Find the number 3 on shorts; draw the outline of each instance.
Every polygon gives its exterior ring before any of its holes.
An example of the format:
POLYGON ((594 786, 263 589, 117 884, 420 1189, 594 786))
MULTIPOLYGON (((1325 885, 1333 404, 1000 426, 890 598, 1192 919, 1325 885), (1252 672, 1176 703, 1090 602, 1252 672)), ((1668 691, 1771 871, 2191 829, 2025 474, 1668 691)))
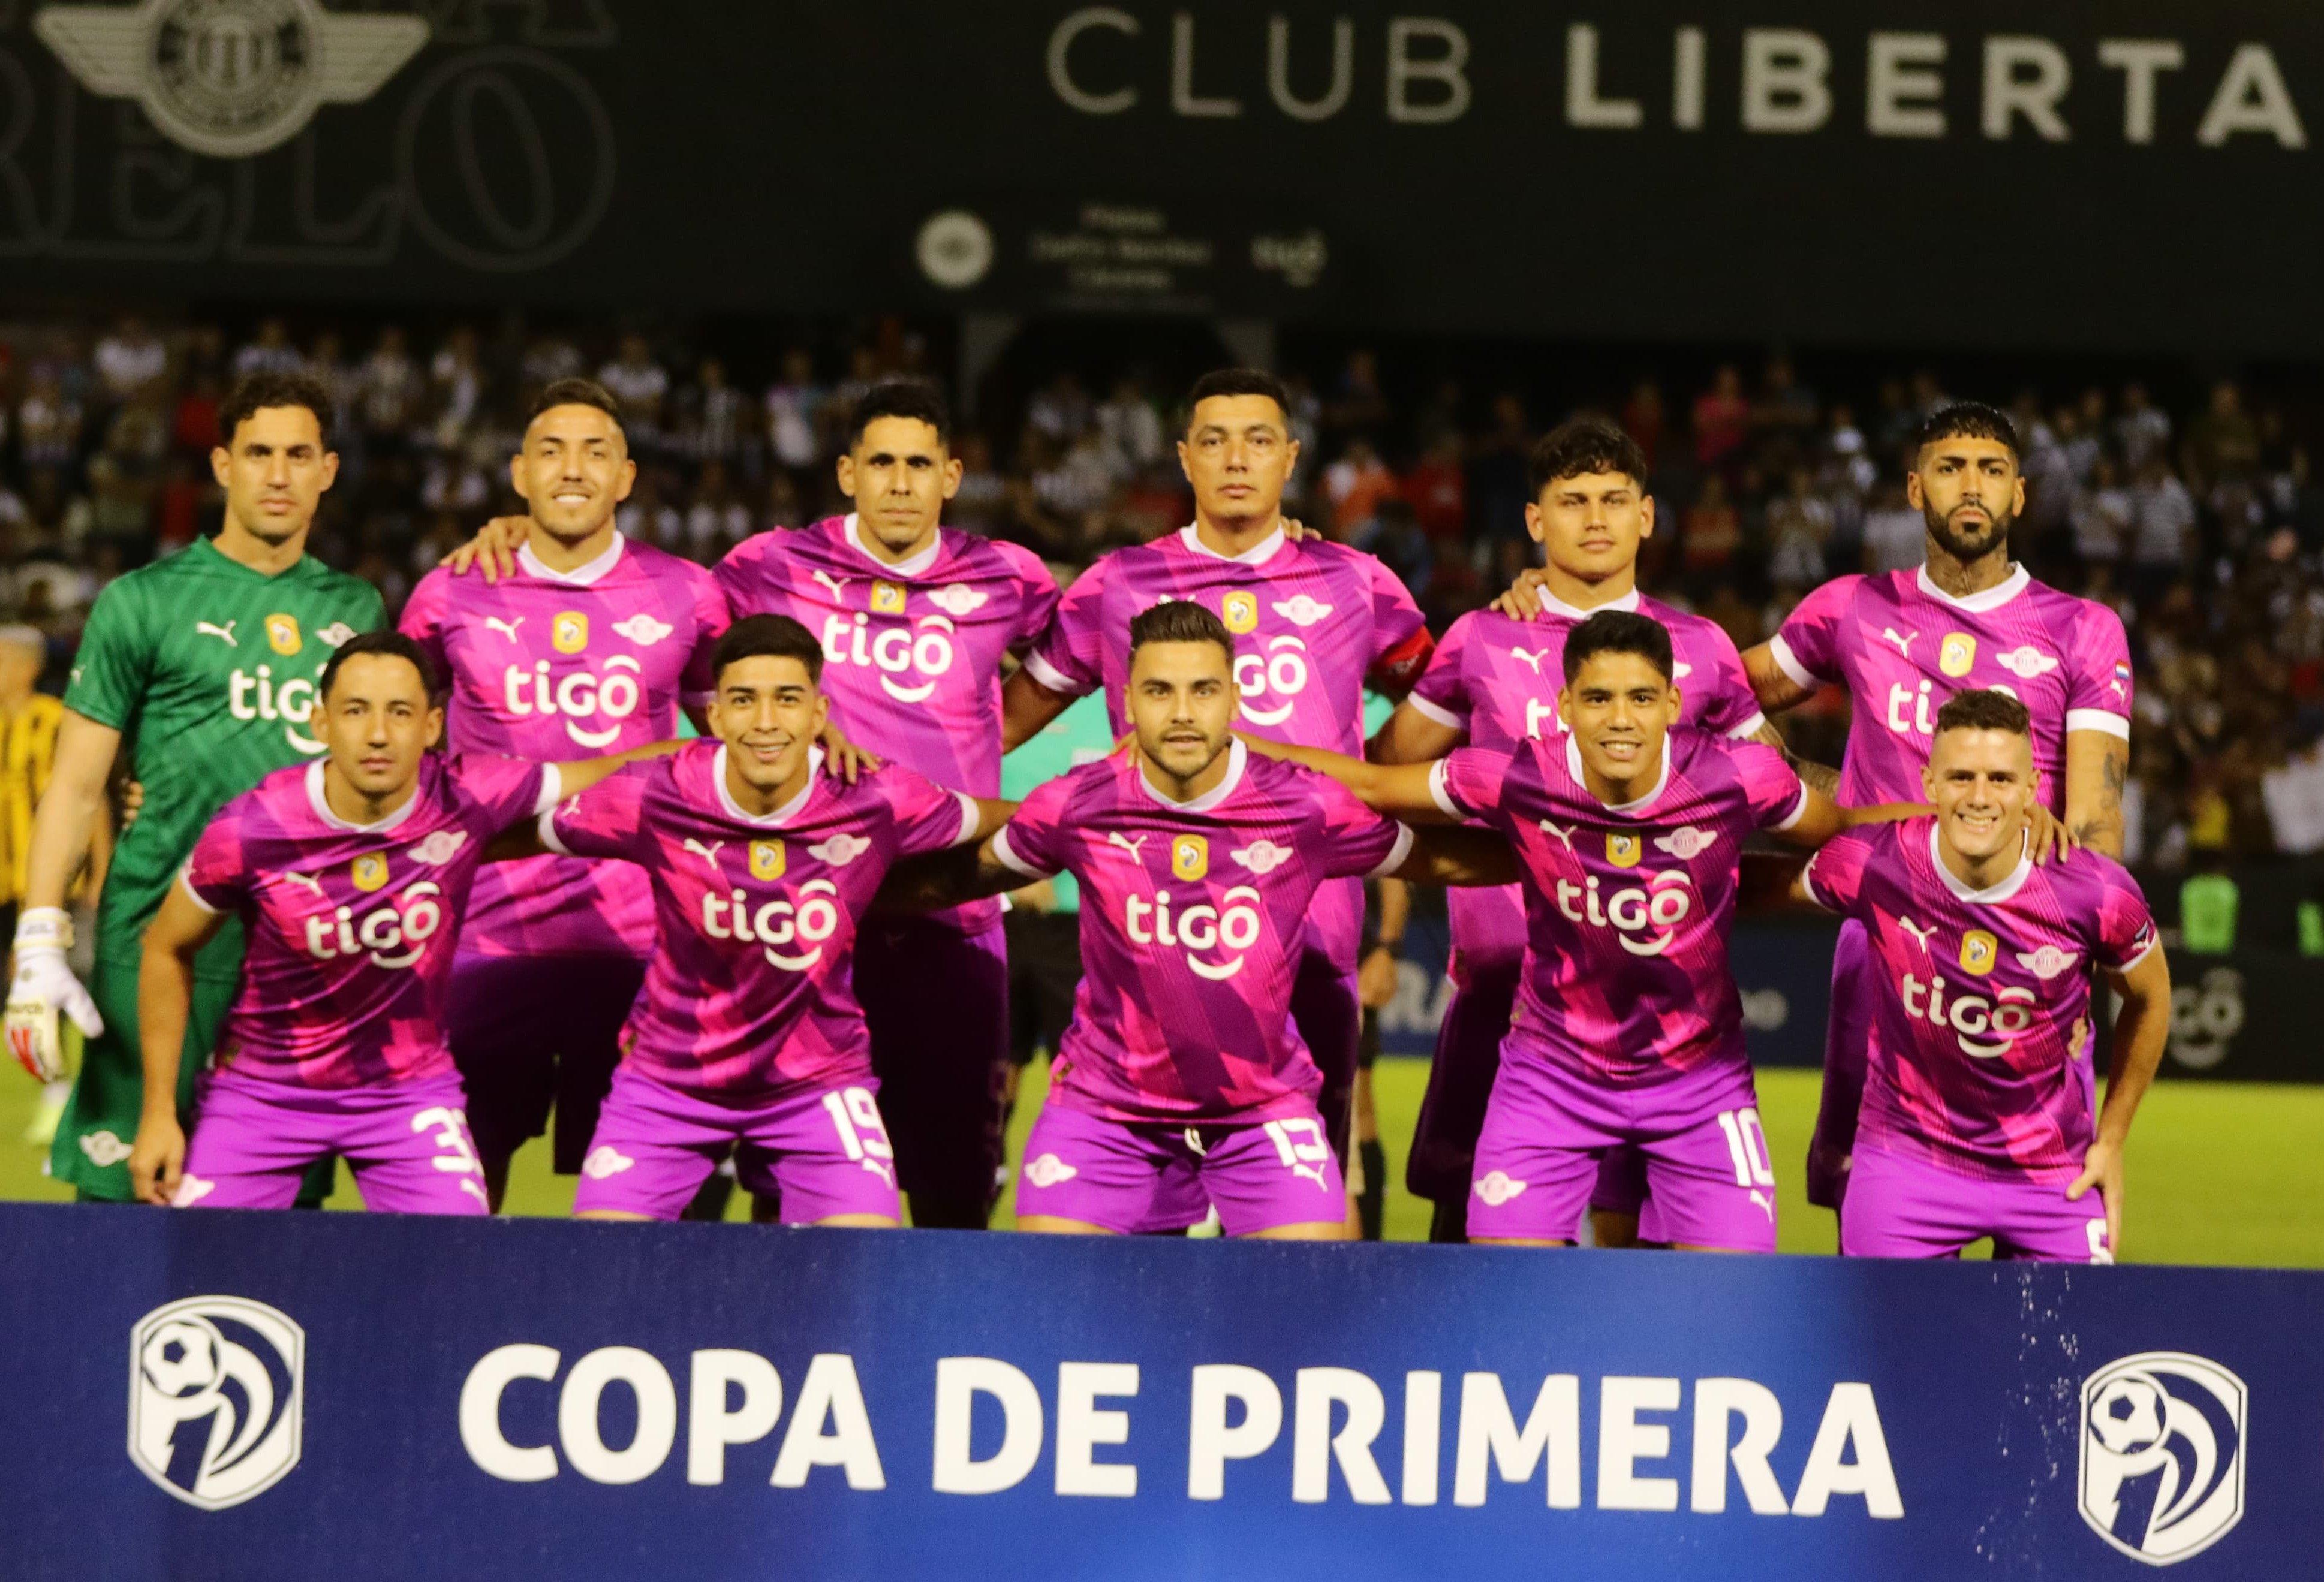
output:
POLYGON ((440 1154, 431 1162, 437 1170, 447 1173, 481 1176, 484 1173, 469 1139, 464 1110, 433 1106, 412 1116, 410 1128, 415 1134, 436 1128, 434 1139, 440 1154))
POLYGON ((1776 1183, 1766 1152, 1764 1133, 1755 1108, 1746 1108, 1720 1113, 1716 1118, 1726 1137, 1738 1186, 1743 1187, 1772 1187, 1776 1183))

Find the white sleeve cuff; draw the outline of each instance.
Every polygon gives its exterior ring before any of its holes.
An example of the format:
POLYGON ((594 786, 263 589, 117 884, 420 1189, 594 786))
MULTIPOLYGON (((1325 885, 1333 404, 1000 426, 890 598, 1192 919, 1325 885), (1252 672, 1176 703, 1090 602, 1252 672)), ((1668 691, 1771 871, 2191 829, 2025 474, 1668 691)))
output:
POLYGON ((2120 973, 2126 973, 2140 964, 2162 944, 2158 930, 2150 938, 2146 946, 2129 961, 2108 970, 2120 973))
POLYGON ((978 831, 980 814, 977 801, 964 793, 956 791, 953 795, 958 799, 962 811, 962 825, 958 833, 950 844, 955 846, 965 843, 975 837, 978 831))
POLYGON ((1023 661, 1024 667, 1041 685, 1052 692, 1076 698, 1089 691, 1065 676, 1042 658, 1037 650, 1027 653, 1023 661))
POLYGON ((1438 759, 1431 767, 1429 780, 1430 792, 1436 805, 1449 816, 1458 819, 1465 819, 1471 816, 1469 811, 1460 805, 1450 790, 1448 770, 1449 759, 1438 759))
POLYGON ((195 888, 190 880, 190 860, 180 869, 179 878, 180 888, 204 915, 216 915, 220 909, 208 902, 195 888))
POLYGON ((1809 864, 1803 869, 1800 878, 1801 886, 1810 902, 1821 909, 1829 913, 1836 910, 1816 890, 1812 881, 1812 860, 1809 864))
POLYGON ((1730 729, 1727 733, 1731 740, 1744 740, 1755 739, 1766 725, 1767 722, 1764 713, 1755 710, 1747 719, 1730 729))
POLYGON ((1009 827, 1004 824, 991 838, 992 855, 1003 865, 1028 880, 1040 880, 1053 876, 1032 866, 1015 853, 1009 841, 1009 827))
POLYGON ((537 818, 553 809, 563 798, 561 786, 561 773, 555 763, 546 763, 541 766, 542 777, 540 789, 532 811, 533 817, 537 818))
POLYGON ((1409 826, 1398 823, 1396 840, 1392 849, 1383 860, 1364 877, 1370 878, 1385 877, 1402 866, 1408 857, 1416 839, 1415 831, 1409 826))
POLYGON ((1416 691, 1406 694, 1405 701, 1424 717, 1443 727, 1465 731, 1469 729, 1469 717, 1434 703, 1416 691))
POLYGON ((1780 632, 1769 641, 1770 653, 1784 674, 1796 685, 1803 688, 1817 689, 1821 685, 1821 681, 1800 664, 1780 632))
POLYGON ((2065 728, 2069 734, 2080 731, 2099 731, 2127 740, 2130 735, 2130 722, 2126 716, 2106 710, 2084 708, 2069 710, 2066 716, 2065 728))
POLYGON ((1788 831, 1797 825, 1808 809, 1810 799, 1810 788, 1803 779, 1800 783, 1800 794, 1793 809, 1781 822, 1768 827, 1776 832, 1788 831))
POLYGON ((541 844, 549 851, 568 857, 576 855, 559 838, 555 826, 556 805, 552 805, 538 815, 537 832, 541 844))

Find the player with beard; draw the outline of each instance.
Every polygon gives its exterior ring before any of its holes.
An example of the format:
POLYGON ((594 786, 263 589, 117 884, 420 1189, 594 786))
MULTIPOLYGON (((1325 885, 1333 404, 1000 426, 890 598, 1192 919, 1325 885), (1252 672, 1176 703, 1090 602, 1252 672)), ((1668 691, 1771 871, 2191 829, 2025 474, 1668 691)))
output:
MULTIPOLYGON (((1287 535, 1280 503, 1300 449, 1288 429, 1288 395, 1272 374, 1239 368, 1207 373, 1192 387, 1178 455, 1195 498, 1195 520, 1177 533, 1102 556, 1067 592, 1052 626, 1004 689, 1005 743, 1013 749, 1055 719, 1074 698, 1097 690, 1106 695, 1116 736, 1129 731, 1130 628, 1133 617, 1163 599, 1193 600, 1219 615, 1236 645, 1233 669, 1243 729, 1274 739, 1359 756, 1363 750, 1364 686, 1401 697, 1425 663, 1433 644, 1418 608, 1397 575, 1372 556, 1314 537, 1287 535)), ((1323 882, 1309 914, 1291 1002, 1294 1019, 1324 1080, 1318 1104, 1337 1154, 1345 1155, 1361 1026, 1358 975, 1363 908, 1362 881, 1351 877, 1323 882)))
MULTIPOLYGON (((2007 417, 1984 404, 1960 402, 1934 412, 1923 426, 1906 489, 1927 522, 1927 564, 1916 570, 1835 578, 1803 599, 1774 638, 1742 656, 1758 700, 1770 713, 1794 707, 1832 681, 1846 686, 1855 707, 1843 765, 1832 791, 1842 806, 1917 801, 1940 712, 1954 694, 1984 688, 2002 692, 2025 705, 2042 800, 2079 842, 2108 857, 2120 857, 2134 687, 2126 637, 2120 619, 2107 606, 2040 584, 2010 556, 2009 533, 2026 501, 2016 435, 2007 417)), ((1862 924, 1844 923, 1835 957, 1821 1107, 1807 1166, 1810 1201, 1840 1208, 1864 1089, 1873 968, 1862 924)))

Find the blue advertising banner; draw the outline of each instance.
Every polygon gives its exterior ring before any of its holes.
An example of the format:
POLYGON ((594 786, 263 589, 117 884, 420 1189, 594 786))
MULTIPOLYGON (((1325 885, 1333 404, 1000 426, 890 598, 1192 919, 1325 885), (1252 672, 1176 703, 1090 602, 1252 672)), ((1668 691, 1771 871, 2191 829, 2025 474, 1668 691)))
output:
POLYGON ((1702 1577, 2126 1577, 2183 1563, 2186 1577, 2311 1577, 2324 1545, 2324 1354, 2312 1338, 2324 1276, 2290 1273, 1886 1264, 1822 1259, 785 1230, 13 1205, 0 1208, 11 1345, 0 1357, 11 1474, 0 1482, 0 1572, 14 1581, 345 1582, 427 1577, 1104 1578, 1702 1577))

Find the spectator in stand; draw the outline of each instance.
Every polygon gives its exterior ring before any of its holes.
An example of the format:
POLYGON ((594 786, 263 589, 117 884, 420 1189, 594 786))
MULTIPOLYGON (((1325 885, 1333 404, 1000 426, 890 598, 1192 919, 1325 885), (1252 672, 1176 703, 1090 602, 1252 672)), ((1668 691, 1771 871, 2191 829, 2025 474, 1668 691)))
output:
POLYGON ((25 392, 18 407, 15 425, 21 458, 27 468, 60 468, 73 464, 78 459, 85 418, 81 402, 66 395, 57 368, 43 362, 34 365, 28 377, 25 392))
POLYGON ((2132 556, 2131 586, 2141 605, 2152 603, 2190 571, 2196 545, 2196 511, 2191 496, 2159 453, 2150 453, 2136 476, 2132 493, 2132 556))
POLYGON ((1825 546, 1831 534, 1833 519, 1830 505, 1814 492, 1814 477, 1804 466, 1792 469, 1786 492, 1769 504, 1766 512, 1770 579, 1779 587, 1801 595, 1822 583, 1826 576, 1825 546))
POLYGON ((1372 519, 1383 501, 1397 497, 1398 482, 1367 437, 1351 437, 1341 457, 1325 470, 1323 483, 1331 509, 1331 524, 1334 537, 1344 542, 1354 542, 1360 529, 1372 519))
POLYGON ((272 316, 262 322, 254 339, 235 352, 231 368, 237 380, 259 373, 296 373, 305 361, 291 340, 286 320, 272 316))
POLYGON ((1861 567, 1866 575, 1874 575, 1914 569, 1925 563, 1926 529, 1923 514, 1909 504, 1902 479, 1891 479, 1881 482, 1863 519, 1861 567))
POLYGON ((670 382, 667 372, 654 360, 646 336, 633 332, 622 336, 617 357, 600 367, 597 379, 622 401, 623 425, 632 456, 651 454, 659 445, 670 382))
POLYGON ((568 337, 553 334, 538 336, 528 348, 519 369, 523 387, 522 399, 528 406, 540 391, 560 380, 583 376, 586 365, 581 351, 568 337))
POLYGON ((2211 388, 2209 409, 2188 428, 2182 464, 2190 489, 2200 494, 2223 483, 2246 479, 2257 470, 2260 453, 2259 430, 2243 409, 2241 390, 2233 381, 2220 380, 2211 388))
POLYGON ((1000 531, 1006 511, 1006 482, 994 468, 990 442, 981 431, 967 431, 959 437, 957 451, 964 465, 960 484, 944 514, 945 524, 989 536, 1000 531))
POLYGON ((1377 446, 1390 423, 1391 412, 1381 382, 1377 354, 1368 348, 1349 352, 1339 381, 1324 410, 1325 437, 1350 440, 1360 437, 1377 446))
POLYGON ((2172 432, 2170 418, 2152 403, 2145 385, 2134 382, 2125 386, 2121 412, 2115 420, 2116 443, 2125 464, 2135 477, 2151 457, 2168 454, 2172 432))
POLYGON ((812 354, 803 348, 792 347, 783 354, 780 378, 768 388, 764 402, 770 446, 775 464, 799 474, 815 466, 820 458, 825 409, 831 393, 816 381, 812 354))
POLYGON ((1412 426, 1412 439, 1416 451, 1424 453, 1436 449, 1449 441, 1457 443, 1464 437, 1463 419, 1464 400, 1462 384, 1455 379, 1440 379, 1430 397, 1415 415, 1412 426))
POLYGON ((616 529, 628 539, 673 554, 683 554, 684 519, 676 506, 666 501, 659 477, 653 469, 641 468, 633 490, 616 511, 616 529))
POLYGON ((714 458, 704 464, 685 520, 685 555, 701 565, 713 565, 753 531, 751 511, 735 495, 724 464, 714 458))
POLYGON ((682 450, 688 455, 706 464, 733 464, 741 457, 748 418, 748 400, 728 382, 724 361, 711 356, 699 363, 696 383, 687 391, 681 429, 682 450))
POLYGON ((1127 373, 1116 381, 1109 400, 1096 409, 1096 425, 1114 462, 1116 475, 1125 478, 1162 460, 1167 447, 1161 421, 1139 377, 1127 373))
POLYGON ((1695 400, 1692 415, 1696 462, 1705 470, 1724 470, 1737 460, 1747 438, 1751 411, 1742 394, 1739 373, 1732 364, 1722 364, 1715 374, 1712 386, 1695 400))
POLYGON ((1491 427, 1469 448, 1467 485, 1472 535, 1480 538, 1488 585, 1503 586, 1517 571, 1531 563, 1533 545, 1526 526, 1525 509, 1529 502, 1526 468, 1533 438, 1523 398, 1513 391, 1504 391, 1493 400, 1491 427))
POLYGON ((1462 552, 1467 529, 1467 485, 1461 439, 1456 431, 1443 433, 1403 481, 1402 495, 1411 504, 1418 526, 1440 552, 1462 552))
POLYGON ((1722 582, 1733 567, 1742 542, 1740 515, 1728 499, 1725 482, 1716 471, 1705 473, 1695 502, 1684 510, 1682 520, 1682 563, 1692 584, 1699 588, 1713 579, 1722 582))
POLYGON ((1753 414, 1753 423, 1763 431, 1803 442, 1815 428, 1821 416, 1816 391, 1799 382, 1791 357, 1779 352, 1770 357, 1765 368, 1763 395, 1753 414))
POLYGON ((2077 492, 2071 512, 2074 549, 2085 565, 2114 566, 2119 564, 2133 530, 2135 506, 2132 492, 2121 485, 2115 462, 2101 455, 2093 462, 2087 483, 2077 492))
POLYGON ((360 414, 368 446, 375 453, 402 449, 418 423, 423 388, 419 368, 409 353, 407 335, 401 327, 383 327, 372 353, 360 367, 361 397, 360 414))
POLYGON ((434 445, 441 451, 456 451, 464 447, 484 404, 485 380, 476 332, 471 326, 456 326, 431 362, 429 374, 430 429, 434 445))
POLYGON ((121 318, 114 330, 97 342, 93 356, 94 367, 106 395, 114 403, 126 402, 152 393, 158 395, 167 373, 169 359, 166 346, 139 316, 130 315, 121 318))
POLYGON ((1033 397, 1028 410, 1028 422, 1061 447, 1068 447, 1088 429, 1093 420, 1093 408, 1080 380, 1071 369, 1062 370, 1033 397))
POLYGON ((1619 421, 1624 430, 1637 442, 1646 455, 1650 475, 1655 468, 1667 428, 1667 414, 1660 385, 1651 379, 1641 379, 1634 385, 1622 410, 1619 421))

